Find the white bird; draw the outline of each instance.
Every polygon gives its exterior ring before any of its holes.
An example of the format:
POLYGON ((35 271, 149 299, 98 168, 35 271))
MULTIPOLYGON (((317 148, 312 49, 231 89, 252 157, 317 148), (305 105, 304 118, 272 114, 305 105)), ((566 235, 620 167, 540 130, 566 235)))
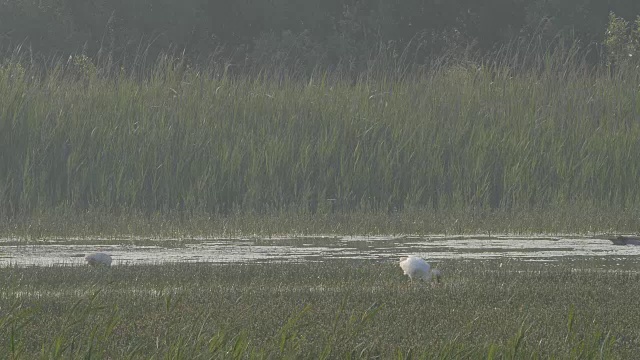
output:
POLYGON ((439 283, 441 279, 441 272, 436 269, 431 269, 431 266, 424 260, 416 256, 408 256, 410 257, 401 258, 400 266, 404 272, 404 275, 408 275, 411 281, 415 279, 427 281, 433 280, 435 276, 435 282, 439 283))
POLYGON ((95 252, 97 253, 86 254, 85 259, 89 265, 94 266, 111 266, 112 261, 112 257, 108 254, 101 252, 95 252))

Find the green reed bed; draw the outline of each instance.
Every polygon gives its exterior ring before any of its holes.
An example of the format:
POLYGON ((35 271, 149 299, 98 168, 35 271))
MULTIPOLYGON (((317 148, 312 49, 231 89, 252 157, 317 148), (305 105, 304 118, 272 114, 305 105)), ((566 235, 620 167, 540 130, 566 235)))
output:
POLYGON ((640 347, 639 312, 632 302, 639 289, 638 273, 632 272, 608 272, 594 262, 542 264, 513 261, 449 261, 438 265, 446 274, 445 283, 435 288, 425 284, 409 284, 396 263, 331 261, 324 263, 295 264, 119 266, 111 268, 60 267, 46 268, 0 268, 0 350, 17 358, 217 358, 341 358, 345 357, 420 358, 549 358, 627 358, 636 354, 640 347))
POLYGON ((303 81, 275 76, 231 76, 207 70, 190 69, 181 62, 160 62, 153 73, 143 79, 123 73, 106 77, 86 61, 76 61, 73 66, 51 68, 46 74, 15 61, 4 64, 0 71, 0 209, 4 222, 42 213, 63 211, 140 214, 229 216, 235 214, 369 214, 414 211, 450 220, 450 213, 509 214, 520 212, 535 214, 565 212, 584 228, 611 214, 634 219, 629 225, 604 224, 597 230, 637 231, 640 167, 639 75, 634 69, 622 69, 613 75, 606 71, 588 71, 571 60, 562 64, 558 59, 542 59, 536 70, 513 70, 507 65, 445 65, 429 72, 398 77, 381 75, 352 82, 326 72, 303 81), (587 208, 586 214, 570 210, 587 208))
POLYGON ((148 215, 140 212, 93 210, 82 212, 61 208, 35 212, 28 216, 5 220, 0 228, 0 235, 20 241, 38 241, 56 238, 93 239, 97 237, 114 239, 120 241, 128 236, 147 238, 184 240, 194 237, 278 236, 319 235, 342 235, 465 234, 556 234, 609 235, 622 232, 639 232, 637 211, 589 206, 575 205, 542 209, 486 212, 478 210, 448 211, 410 210, 389 213, 380 211, 357 211, 346 213, 311 214, 294 211, 278 211, 267 214, 249 213, 234 213, 226 216, 201 213, 173 213, 148 215))

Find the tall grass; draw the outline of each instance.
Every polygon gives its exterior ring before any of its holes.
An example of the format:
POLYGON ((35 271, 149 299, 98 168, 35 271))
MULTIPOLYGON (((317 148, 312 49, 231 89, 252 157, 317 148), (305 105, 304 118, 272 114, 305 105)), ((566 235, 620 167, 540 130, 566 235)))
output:
POLYGON ((0 67, 0 210, 4 216, 60 209, 123 211, 154 213, 267 213, 284 210, 304 214, 324 214, 334 212, 420 210, 439 213, 472 209, 483 211, 536 211, 551 208, 587 207, 637 212, 640 201, 640 141, 639 75, 635 69, 622 69, 612 76, 608 71, 588 70, 572 57, 554 53, 536 58, 529 70, 519 68, 516 60, 484 61, 443 65, 428 72, 415 72, 401 77, 382 74, 353 82, 322 71, 304 81, 287 77, 230 75, 215 70, 193 69, 178 61, 164 60, 144 79, 124 73, 105 77, 88 61, 75 61, 72 66, 54 66, 45 72, 12 59, 0 67))

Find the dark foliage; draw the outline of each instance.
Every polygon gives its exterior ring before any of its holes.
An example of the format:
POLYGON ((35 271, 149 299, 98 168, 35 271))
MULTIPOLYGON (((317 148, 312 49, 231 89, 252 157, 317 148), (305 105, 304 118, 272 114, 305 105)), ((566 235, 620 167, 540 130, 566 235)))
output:
POLYGON ((16 0, 0 2, 0 41, 7 50, 19 45, 30 49, 34 58, 46 58, 82 53, 105 63, 126 66, 151 64, 159 54, 170 50, 186 54, 191 61, 204 62, 224 58, 238 65, 254 67, 277 65, 307 71, 317 66, 340 67, 355 70, 364 68, 372 57, 384 50, 396 55, 410 49, 412 63, 424 63, 452 49, 472 46, 482 54, 517 38, 535 34, 545 41, 553 41, 559 36, 578 40, 585 44, 602 44, 610 11, 632 21, 640 12, 640 2, 633 0, 604 1, 600 0, 491 0, 479 2, 474 0, 380 0, 376 1, 332 0, 317 1, 313 0, 181 0, 16 0))

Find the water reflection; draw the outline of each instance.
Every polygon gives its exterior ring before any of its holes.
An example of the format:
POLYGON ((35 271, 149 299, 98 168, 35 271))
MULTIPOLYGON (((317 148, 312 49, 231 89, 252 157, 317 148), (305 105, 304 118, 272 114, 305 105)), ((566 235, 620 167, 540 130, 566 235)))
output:
POLYGON ((49 240, 40 244, 18 245, 15 239, 0 239, 0 266, 31 266, 76 265, 84 264, 83 254, 99 250, 111 254, 114 260, 113 265, 132 264, 154 264, 184 262, 207 262, 218 263, 241 262, 279 262, 326 261, 334 259, 360 259, 395 260, 407 254, 416 254, 436 261, 447 259, 488 259, 515 258, 533 261, 555 261, 564 257, 605 257, 613 259, 617 257, 640 257, 640 246, 628 245, 615 245, 607 239, 566 236, 547 237, 501 236, 441 236, 409 237, 377 236, 373 237, 337 236, 212 239, 197 238, 185 240, 171 239, 137 239, 133 238, 80 240, 68 239, 49 240))

